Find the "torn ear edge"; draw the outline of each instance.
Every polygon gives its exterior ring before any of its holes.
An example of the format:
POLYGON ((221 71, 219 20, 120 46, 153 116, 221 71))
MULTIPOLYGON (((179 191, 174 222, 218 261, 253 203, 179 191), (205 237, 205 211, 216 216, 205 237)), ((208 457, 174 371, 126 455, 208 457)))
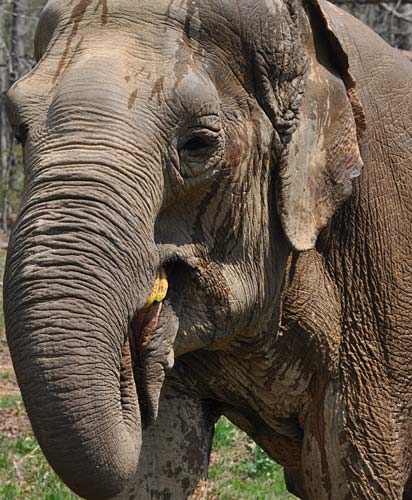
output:
POLYGON ((328 37, 329 46, 333 53, 338 56, 333 62, 346 88, 347 95, 352 108, 353 113, 356 125, 358 143, 360 141, 366 129, 366 119, 362 104, 357 95, 356 88, 356 82, 350 71, 350 67, 349 58, 343 47, 338 35, 339 29, 335 27, 328 11, 337 8, 325 0, 309 0, 309 5, 315 15, 321 19, 328 37))
POLYGON ((359 145, 366 123, 362 105, 356 93, 356 82, 350 72, 350 63, 348 55, 344 49, 344 25, 340 24, 341 11, 333 12, 335 8, 323 0, 312 0, 306 6, 311 32, 308 41, 309 62, 306 85, 300 109, 297 127, 292 135, 279 165, 279 180, 277 190, 277 201, 278 211, 285 234, 294 249, 301 251, 309 250, 315 247, 318 235, 325 228, 337 209, 351 195, 353 179, 360 175, 363 164, 360 154, 359 145))

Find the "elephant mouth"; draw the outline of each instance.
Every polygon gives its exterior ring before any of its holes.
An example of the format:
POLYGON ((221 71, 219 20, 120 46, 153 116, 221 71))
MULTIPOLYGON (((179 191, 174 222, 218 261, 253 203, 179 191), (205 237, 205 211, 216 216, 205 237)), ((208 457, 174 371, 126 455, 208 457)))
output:
MULTIPOLYGON (((145 306, 136 312, 130 324, 128 338, 130 349, 132 368, 139 404, 142 424, 145 428, 157 418, 160 393, 166 372, 174 365, 174 351, 173 346, 178 328, 178 320, 171 306, 169 295, 173 294, 170 289, 166 299, 167 285, 166 272, 162 271, 163 283, 156 291, 157 284, 155 283, 154 289, 145 306)), ((167 274, 171 277, 169 268, 167 274)))
POLYGON ((129 326, 128 340, 133 376, 137 393, 142 424, 144 428, 148 426, 157 418, 160 393, 167 371, 173 367, 175 357, 185 352, 193 350, 191 339, 185 336, 179 340, 180 327, 186 325, 188 320, 192 323, 196 317, 189 305, 195 298, 191 292, 191 284, 196 283, 196 271, 194 267, 182 259, 173 257, 163 263, 168 283, 167 295, 155 290, 156 284, 150 298, 144 307, 136 312, 129 326))

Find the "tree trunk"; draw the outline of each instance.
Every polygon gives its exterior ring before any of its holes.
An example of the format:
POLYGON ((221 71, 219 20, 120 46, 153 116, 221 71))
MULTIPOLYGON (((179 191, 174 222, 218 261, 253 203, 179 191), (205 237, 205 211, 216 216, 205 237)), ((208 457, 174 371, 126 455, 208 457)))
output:
MULTIPOLYGON (((8 156, 8 150, 9 128, 4 108, 5 94, 7 90, 9 81, 9 56, 6 44, 7 39, 6 36, 7 34, 5 28, 5 2, 0 0, 0 158, 1 180, 1 197, 2 217, 3 215, 3 210, 5 194, 5 186, 4 182, 6 175, 8 156)), ((1 226, 4 231, 4 221, 2 218, 1 226)))
MULTIPOLYGON (((4 46, 8 45, 10 48, 6 68, 5 91, 26 72, 27 68, 25 53, 25 46, 24 42, 27 29, 24 14, 27 10, 27 0, 11 0, 10 4, 11 8, 10 12, 11 20, 8 43, 3 43, 4 46)), ((9 127, 5 125, 4 141, 2 147, 3 151, 6 151, 2 164, 2 196, 1 205, 2 231, 7 232, 9 228, 9 218, 10 214, 9 197, 10 179, 17 165, 17 159, 16 155, 17 151, 13 132, 9 127)), ((2 28, 2 33, 7 36, 6 30, 2 28)), ((3 17, 4 12, 2 8, 3 17)), ((3 120, 5 123, 5 116, 3 120)))

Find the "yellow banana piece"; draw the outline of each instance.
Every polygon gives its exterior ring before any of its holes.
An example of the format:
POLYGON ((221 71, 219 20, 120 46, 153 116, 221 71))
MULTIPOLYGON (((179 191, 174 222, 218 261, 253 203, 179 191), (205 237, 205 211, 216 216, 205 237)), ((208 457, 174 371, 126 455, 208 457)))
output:
POLYGON ((168 284, 167 277, 165 270, 162 268, 157 274, 153 287, 152 291, 145 304, 143 308, 148 308, 155 302, 159 302, 163 301, 166 296, 168 288, 168 284))
POLYGON ((155 300, 158 302, 162 302, 165 298, 167 294, 168 288, 168 284, 167 275, 164 269, 162 268, 161 267, 159 275, 158 273, 159 278, 159 282, 158 286, 157 293, 155 300))

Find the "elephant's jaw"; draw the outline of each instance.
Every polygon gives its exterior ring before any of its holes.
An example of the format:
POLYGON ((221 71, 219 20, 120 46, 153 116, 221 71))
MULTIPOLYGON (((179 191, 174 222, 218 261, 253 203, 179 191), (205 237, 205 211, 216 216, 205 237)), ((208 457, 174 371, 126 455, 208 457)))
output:
POLYGON ((167 308, 163 302, 167 293, 168 285, 165 271, 161 270, 158 274, 152 291, 144 307, 137 311, 131 323, 129 334, 129 340, 133 371, 140 409, 142 424, 147 427, 157 416, 160 394, 165 375, 165 371, 173 366, 174 362, 173 345, 177 331, 177 325, 173 325, 167 308))

